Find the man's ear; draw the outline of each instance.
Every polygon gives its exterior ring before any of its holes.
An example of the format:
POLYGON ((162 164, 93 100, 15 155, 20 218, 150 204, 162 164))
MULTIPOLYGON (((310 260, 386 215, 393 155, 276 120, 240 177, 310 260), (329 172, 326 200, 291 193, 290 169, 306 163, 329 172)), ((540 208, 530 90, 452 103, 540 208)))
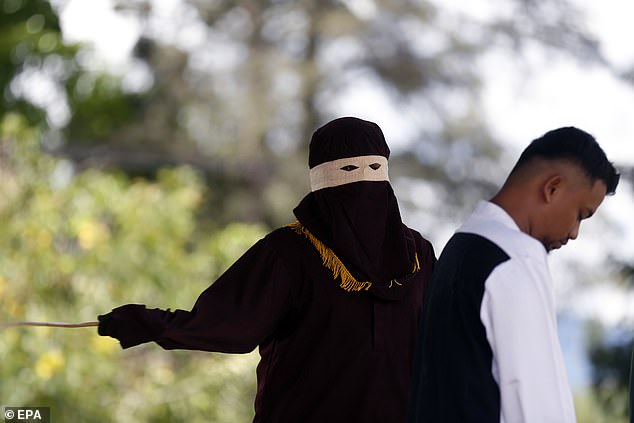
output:
POLYGON ((557 174, 551 176, 545 180, 542 186, 543 192, 542 191, 543 197, 546 203, 550 203, 556 195, 558 195, 562 188, 563 183, 563 179, 561 175, 557 174))

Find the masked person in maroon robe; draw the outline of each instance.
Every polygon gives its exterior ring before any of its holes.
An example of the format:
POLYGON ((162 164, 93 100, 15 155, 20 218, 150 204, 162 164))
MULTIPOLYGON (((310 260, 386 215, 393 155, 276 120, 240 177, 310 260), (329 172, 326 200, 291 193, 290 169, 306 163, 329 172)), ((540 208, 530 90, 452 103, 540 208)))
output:
POLYGON ((191 311, 151 309, 139 304, 123 305, 100 317, 99 334, 117 338, 124 349, 152 340, 165 349, 184 349, 246 354, 258 346, 261 359, 257 369, 258 388, 255 403, 255 422, 404 422, 417 332, 425 287, 436 260, 431 244, 402 223, 397 202, 388 178, 388 159, 390 152, 380 128, 371 122, 349 117, 330 121, 313 134, 309 155, 311 191, 293 211, 298 221, 270 233, 254 245, 208 288, 199 297, 191 311))

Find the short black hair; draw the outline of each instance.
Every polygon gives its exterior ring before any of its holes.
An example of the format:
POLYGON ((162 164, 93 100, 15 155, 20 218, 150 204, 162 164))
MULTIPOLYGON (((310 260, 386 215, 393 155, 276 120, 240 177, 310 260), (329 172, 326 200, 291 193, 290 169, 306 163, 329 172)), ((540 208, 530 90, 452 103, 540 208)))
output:
POLYGON ((614 194, 620 178, 619 174, 612 163, 608 160, 605 153, 592 135, 575 127, 570 126, 552 130, 531 142, 521 155, 511 174, 533 159, 538 158, 549 160, 568 160, 578 165, 582 168, 593 183, 597 180, 601 180, 606 184, 608 196, 614 194))

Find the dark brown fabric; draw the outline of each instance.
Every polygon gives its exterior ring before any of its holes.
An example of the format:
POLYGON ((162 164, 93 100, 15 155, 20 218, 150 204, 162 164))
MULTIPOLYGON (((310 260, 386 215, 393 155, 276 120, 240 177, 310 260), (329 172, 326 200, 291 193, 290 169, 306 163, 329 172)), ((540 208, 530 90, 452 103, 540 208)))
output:
POLYGON ((389 159, 390 151, 380 127, 375 123, 353 117, 342 117, 331 121, 319 128, 313 134, 309 146, 309 169, 323 163, 339 159, 350 157, 373 155, 379 155, 389 159))
MULTIPOLYGON (((415 246, 409 229, 402 223, 397 201, 391 186, 387 181, 362 181, 339 186, 322 189, 308 194, 294 210, 295 215, 319 240, 332 249, 356 279, 369 281, 376 285, 388 285, 392 279, 400 279, 410 274, 415 264, 415 246)), ((311 140, 309 152, 309 164, 311 168, 328 161, 350 157, 370 155, 378 155, 389 158, 390 152, 381 129, 375 123, 351 117, 335 119, 315 131, 311 140)))
MULTIPOLYGON (((99 334, 117 337, 125 349, 152 340, 167 349, 187 349, 233 353, 248 352, 259 346, 261 360, 257 368, 258 388, 255 402, 256 422, 277 423, 300 422, 399 422, 404 420, 415 342, 425 286, 431 274, 435 260, 432 245, 402 223, 394 194, 389 183, 363 181, 317 191, 306 196, 295 210, 296 217, 311 233, 332 250, 357 280, 373 282, 369 291, 349 292, 342 289, 310 240, 288 228, 277 229, 257 243, 200 296, 191 311, 150 309, 138 304, 123 305, 100 318, 99 334), (418 256, 421 270, 412 274, 418 256)), ((310 165, 347 157, 370 155, 390 156, 380 127, 373 123, 353 118, 341 118, 315 131, 310 148, 310 165)))
POLYGON ((421 271, 412 276, 410 282, 398 288, 405 293, 400 301, 385 301, 369 292, 345 292, 323 265, 320 256, 310 241, 287 227, 273 232, 257 243, 199 297, 191 311, 150 309, 134 304, 116 308, 109 317, 125 334, 125 348, 153 339, 165 349, 185 349, 239 353, 251 351, 259 345, 261 360, 257 370, 258 388, 255 404, 255 422, 398 422, 404 420, 415 342, 425 285, 430 276, 435 259, 431 245, 414 231, 410 231, 420 257, 421 271))

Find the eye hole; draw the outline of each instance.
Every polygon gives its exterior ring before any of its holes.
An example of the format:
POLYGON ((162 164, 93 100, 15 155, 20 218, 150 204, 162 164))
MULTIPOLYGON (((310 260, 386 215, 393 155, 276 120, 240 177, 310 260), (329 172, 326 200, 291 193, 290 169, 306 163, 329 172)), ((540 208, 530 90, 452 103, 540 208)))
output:
POLYGON ((381 164, 377 163, 373 163, 368 166, 374 170, 376 170, 380 168, 381 166, 381 164))
POLYGON ((351 165, 347 165, 342 167, 339 169, 346 171, 352 171, 359 168, 357 167, 359 166, 351 165))

